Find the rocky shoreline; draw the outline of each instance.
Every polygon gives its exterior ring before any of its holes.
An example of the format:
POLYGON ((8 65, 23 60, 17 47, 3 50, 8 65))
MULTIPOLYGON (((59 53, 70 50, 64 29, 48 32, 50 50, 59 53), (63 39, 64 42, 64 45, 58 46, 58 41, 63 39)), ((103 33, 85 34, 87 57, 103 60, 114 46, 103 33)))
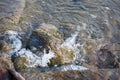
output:
POLYGON ((120 29, 120 17, 119 19, 120 11, 119 7, 120 0, 11 0, 13 1, 5 0, 0 0, 0 80, 120 80, 120 33, 119 35, 120 29))

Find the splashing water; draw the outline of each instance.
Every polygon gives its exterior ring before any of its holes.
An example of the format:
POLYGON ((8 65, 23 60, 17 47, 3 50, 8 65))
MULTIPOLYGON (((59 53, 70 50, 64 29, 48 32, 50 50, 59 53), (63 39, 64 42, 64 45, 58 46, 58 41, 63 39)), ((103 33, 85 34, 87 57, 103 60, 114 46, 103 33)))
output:
POLYGON ((58 71, 60 69, 62 71, 75 70, 81 71, 86 70, 88 70, 88 68, 81 66, 70 64, 72 65, 63 66, 58 68, 58 71))
MULTIPOLYGON (((5 36, 5 39, 8 43, 10 47, 11 45, 11 51, 8 52, 12 55, 11 53, 14 53, 18 56, 25 57, 27 61, 28 62, 24 64, 28 67, 37 67, 35 66, 47 67, 48 65, 49 62, 50 64, 50 59, 54 57, 56 57, 54 52, 51 50, 49 50, 49 54, 48 52, 47 54, 45 49, 44 52, 38 52, 43 55, 39 56, 38 56, 29 50, 28 50, 24 48, 22 48, 22 43, 19 36, 17 32, 13 31, 6 31, 5 34, 6 38, 5 36)), ((79 52, 79 50, 77 50, 77 48, 76 39, 79 33, 79 29, 82 29, 78 27, 80 27, 81 26, 76 27, 78 28, 77 31, 75 31, 75 33, 70 36, 72 37, 67 38, 63 44, 61 45, 60 46, 60 47, 65 48, 67 48, 68 50, 72 50, 71 49, 75 51, 75 53, 79 52)), ((74 65, 71 65, 67 66, 61 67, 61 70, 65 71, 68 70, 86 70, 86 68, 79 66, 74 65)))
POLYGON ((49 60, 53 57, 55 57, 54 52, 50 50, 48 54, 47 55, 45 50, 43 54, 41 57, 40 57, 34 54, 29 50, 23 49, 22 49, 18 52, 17 56, 19 56, 19 55, 26 58, 28 62, 29 63, 26 63, 27 68, 28 67, 32 67, 39 66, 43 67, 47 66, 47 65, 50 61, 49 60))
MULTIPOLYGON (((27 58, 29 62, 30 63, 26 65, 29 67, 33 67, 38 66, 44 67, 48 66, 48 62, 49 63, 51 58, 55 57, 55 53, 51 50, 50 49, 49 54, 48 52, 47 54, 45 49, 43 53, 39 52, 44 55, 40 56, 38 56, 34 54, 30 51, 23 49, 25 50, 22 50, 26 58, 27 58), (30 55, 32 56, 29 56, 30 55)), ((76 50, 76 40, 77 36, 79 33, 77 30, 75 33, 70 36, 72 37, 67 38, 63 44, 61 45, 56 46, 58 47, 67 48, 67 50, 76 50)), ((79 26, 78 27, 80 30, 79 26)))
POLYGON ((67 47, 67 49, 73 49, 74 51, 76 44, 76 39, 79 33, 80 28, 81 29, 79 25, 77 27, 77 31, 74 32, 74 34, 71 34, 71 37, 67 38, 63 44, 62 43, 61 47, 67 47))
POLYGON ((68 49, 72 49, 75 45, 76 38, 79 32, 74 32, 76 33, 72 34, 72 36, 65 40, 65 43, 63 45, 67 47, 68 49))
POLYGON ((51 49, 47 55, 45 50, 43 57, 42 55, 42 62, 41 60, 42 64, 41 62, 42 66, 43 67, 47 66, 47 63, 51 62, 49 60, 54 57, 55 57, 55 55, 53 51, 51 49))
POLYGON ((18 37, 18 33, 15 31, 8 30, 10 31, 6 31, 4 35, 5 36, 5 40, 8 44, 11 49, 8 53, 9 53, 10 56, 14 54, 16 52, 22 48, 22 43, 19 36, 18 37))
POLYGON ((50 53, 46 53, 45 49, 43 53, 40 54, 44 54, 43 55, 39 57, 39 56, 36 55, 29 50, 24 49, 26 48, 21 49, 22 47, 22 40, 21 42, 20 37, 16 31, 14 31, 8 30, 10 31, 6 31, 4 34, 5 38, 5 40, 8 44, 11 49, 10 50, 9 52, 8 50, 8 55, 11 56, 15 53, 17 56, 22 56, 26 58, 28 62, 26 65, 28 67, 42 66, 43 67, 47 66, 47 63, 51 62, 49 60, 53 57, 55 57, 54 53, 51 49, 49 52, 50 53))

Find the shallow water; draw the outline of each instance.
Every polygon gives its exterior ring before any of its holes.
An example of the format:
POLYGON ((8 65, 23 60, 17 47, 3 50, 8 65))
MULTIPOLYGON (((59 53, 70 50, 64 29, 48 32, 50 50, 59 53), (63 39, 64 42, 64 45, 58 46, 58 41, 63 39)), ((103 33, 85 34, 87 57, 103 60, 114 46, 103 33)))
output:
MULTIPOLYGON (((43 52, 37 52, 41 54, 40 55, 36 55, 32 50, 26 49, 26 45, 29 37, 32 33, 35 30, 40 27, 41 27, 41 25, 46 23, 51 24, 56 26, 61 33, 61 40, 63 40, 63 44, 57 45, 58 50, 60 48, 65 48, 69 50, 71 50, 71 49, 75 51, 75 56, 72 64, 64 66, 64 65, 60 67, 56 67, 56 64, 53 68, 57 71, 78 70, 82 70, 82 66, 77 66, 82 64, 83 63, 89 63, 90 61, 85 60, 85 56, 90 55, 96 55, 98 58, 99 50, 102 48, 108 49, 110 51, 114 54, 119 61, 120 63, 119 56, 120 51, 113 51, 115 50, 119 50, 120 48, 120 34, 119 36, 120 28, 120 8, 120 1, 118 0, 33 0, 15 0, 11 1, 7 0, 1 0, 0 3, 0 10, 1 8, 0 17, 0 38, 1 40, 5 40, 10 48, 10 51, 6 52, 10 57, 14 54, 18 56, 22 56, 26 58, 28 62, 24 65, 31 68, 38 67, 40 67, 41 72, 43 69, 43 72, 53 70, 54 72, 54 69, 50 68, 49 68, 47 63, 49 63, 51 58, 56 57, 55 53, 52 49, 47 53, 46 54, 47 50, 43 50, 43 52), (79 64, 77 65, 73 65, 75 64, 79 64)), ((97 62, 95 63, 94 57, 90 58, 90 59, 94 64, 96 67, 97 62)), ((105 61, 106 57, 107 56, 103 55, 99 58, 104 61, 105 61)), ((107 67, 109 70, 109 66, 101 64, 103 69, 107 67)), ((110 58, 113 59, 114 61, 114 58, 110 58)), ((36 42, 35 45, 37 44, 36 42)))

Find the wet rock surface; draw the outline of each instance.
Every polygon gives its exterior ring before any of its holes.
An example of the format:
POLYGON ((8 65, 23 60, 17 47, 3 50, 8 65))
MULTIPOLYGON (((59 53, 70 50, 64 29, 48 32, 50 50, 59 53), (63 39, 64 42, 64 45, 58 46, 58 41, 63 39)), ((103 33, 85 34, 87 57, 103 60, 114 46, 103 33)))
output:
MULTIPOLYGON (((34 56, 38 57, 40 60, 40 57, 42 62, 43 61, 41 64, 45 61, 42 60, 46 60, 41 57, 46 57, 45 56, 45 54, 47 59, 47 55, 49 55, 50 53, 51 57, 46 65, 48 64, 48 66, 60 65, 65 64, 72 63, 74 59, 75 54, 75 50, 71 47, 70 49, 66 47, 70 46, 69 45, 68 43, 68 46, 62 38, 61 40, 61 36, 57 28, 58 27, 54 27, 56 26, 49 24, 45 24, 45 23, 41 25, 40 28, 39 28, 34 31, 33 32, 30 36, 28 40, 28 42, 26 48, 30 50, 32 54, 33 52, 34 56)), ((23 54, 25 53, 22 53, 22 55, 23 54)), ((43 65, 38 65, 41 66, 43 65)), ((20 53, 21 54, 20 52, 17 53, 20 53)), ((34 62, 36 62, 35 60, 34 62)))
POLYGON ((41 28, 39 28, 35 31, 33 31, 33 32, 30 36, 30 38, 28 42, 28 48, 29 48, 34 52, 33 48, 34 49, 41 51, 45 49, 49 51, 49 48, 48 47, 52 44, 55 46, 54 44, 57 43, 55 44, 60 43, 62 43, 62 40, 60 40, 60 35, 58 30, 54 25, 48 24, 43 24, 39 27, 41 28))

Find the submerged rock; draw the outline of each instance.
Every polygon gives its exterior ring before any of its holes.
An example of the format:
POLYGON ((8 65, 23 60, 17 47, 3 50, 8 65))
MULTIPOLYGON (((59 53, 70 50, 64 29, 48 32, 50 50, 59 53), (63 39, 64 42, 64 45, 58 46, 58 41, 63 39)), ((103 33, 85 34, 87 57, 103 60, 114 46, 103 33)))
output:
POLYGON ((41 28, 38 28, 35 32, 34 30, 30 37, 28 44, 28 49, 29 47, 32 51, 36 50, 43 51, 44 49, 49 50, 49 48, 48 48, 51 42, 55 42, 54 43, 56 42, 57 44, 57 40, 59 44, 61 41, 62 40, 58 39, 60 36, 58 29, 53 25, 49 24, 47 24, 43 23, 40 27, 41 28))
POLYGON ((94 71, 89 70, 81 71, 72 70, 68 71, 70 70, 66 71, 57 71, 53 72, 53 71, 48 72, 40 73, 36 71, 37 72, 30 72, 32 73, 28 72, 21 72, 21 73, 25 78, 27 80, 50 80, 48 79, 53 80, 51 79, 56 80, 109 80, 107 79, 114 80, 118 80, 120 79, 119 74, 120 76, 119 70, 120 72, 120 69, 98 69, 98 70, 94 72, 94 71))
POLYGON ((6 52, 10 50, 10 48, 7 43, 8 42, 3 41, 5 40, 0 40, 0 53, 6 52))
POLYGON ((37 73, 27 73, 21 72, 26 79, 27 80, 103 80, 103 76, 99 76, 99 74, 95 72, 89 71, 91 70, 81 71, 77 71, 71 70, 69 71, 63 71, 51 72, 39 73, 35 72, 37 73))
POLYGON ((97 66, 100 68, 108 68, 112 69, 115 68, 119 68, 120 67, 119 62, 117 59, 117 56, 110 51, 105 49, 101 49, 99 53, 98 52, 98 57, 97 66))
POLYGON ((12 62, 8 57, 7 55, 0 55, 0 80, 25 80, 19 73, 14 70, 14 67, 12 62))
POLYGON ((0 3, 0 11, 1 9, 0 16, 0 27, 1 25, 0 29, 0 33, 1 32, 8 30, 15 30, 19 27, 16 25, 18 25, 20 17, 21 17, 21 13, 22 14, 25 7, 25 0, 11 0, 13 1, 5 0, 1 0, 0 3))
POLYGON ((35 54, 40 57, 43 57, 41 56, 45 54, 43 54, 45 50, 47 52, 45 53, 46 55, 50 53, 51 50, 53 52, 55 56, 52 58, 51 58, 49 63, 47 64, 50 66, 59 65, 67 63, 72 63, 74 59, 75 53, 74 49, 72 48, 68 48, 74 44, 66 44, 66 42, 65 42, 60 38, 61 36, 58 30, 54 25, 48 24, 42 24, 40 28, 39 28, 35 31, 34 31, 30 37, 29 42, 27 47, 35 54))
POLYGON ((1 55, 0 53, 0 68, 3 69, 14 69, 12 61, 11 61, 7 55, 1 55))
POLYGON ((32 51, 35 52, 39 51, 43 52, 44 49, 48 50, 49 40, 47 40, 48 36, 46 35, 40 35, 36 32, 33 32, 31 36, 28 44, 27 47, 28 48, 32 51))
POLYGON ((14 57, 13 60, 14 66, 17 71, 24 70, 27 68, 25 64, 27 61, 25 57, 22 57, 18 56, 20 57, 14 57))

